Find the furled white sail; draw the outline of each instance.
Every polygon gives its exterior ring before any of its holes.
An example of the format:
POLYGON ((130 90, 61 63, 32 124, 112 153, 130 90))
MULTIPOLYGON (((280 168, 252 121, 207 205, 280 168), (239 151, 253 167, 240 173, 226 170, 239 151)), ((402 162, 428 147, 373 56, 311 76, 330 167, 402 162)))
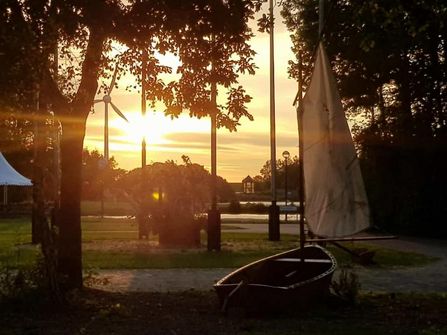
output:
POLYGON ((303 99, 302 127, 303 131, 302 138, 304 150, 303 156, 304 164, 306 220, 311 231, 317 235, 327 237, 335 237, 351 235, 365 229, 369 226, 369 206, 357 157, 334 77, 326 54, 323 45, 320 43, 317 53, 316 61, 310 84, 303 99))

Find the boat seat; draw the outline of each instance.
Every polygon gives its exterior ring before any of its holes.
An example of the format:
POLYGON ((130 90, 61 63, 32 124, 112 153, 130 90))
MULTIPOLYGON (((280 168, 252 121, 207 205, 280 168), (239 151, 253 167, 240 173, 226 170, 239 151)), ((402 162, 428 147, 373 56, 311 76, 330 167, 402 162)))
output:
MULTIPOLYGON (((329 259, 304 259, 304 262, 307 263, 331 263, 333 262, 329 259)), ((278 259, 274 259, 274 261, 281 262, 300 262, 302 261, 301 258, 276 258, 278 259)))

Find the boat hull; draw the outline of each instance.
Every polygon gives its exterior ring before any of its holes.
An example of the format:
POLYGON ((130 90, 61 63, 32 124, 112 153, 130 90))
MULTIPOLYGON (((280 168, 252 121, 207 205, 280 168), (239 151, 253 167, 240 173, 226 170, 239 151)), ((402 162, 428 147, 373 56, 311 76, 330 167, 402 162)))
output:
POLYGON ((231 273, 220 280, 214 285, 221 307, 225 311, 232 307, 240 307, 254 311, 278 310, 293 306, 298 307, 303 307, 328 295, 333 273, 336 266, 335 258, 325 249, 315 244, 301 249, 295 249, 271 256, 251 263, 231 273))

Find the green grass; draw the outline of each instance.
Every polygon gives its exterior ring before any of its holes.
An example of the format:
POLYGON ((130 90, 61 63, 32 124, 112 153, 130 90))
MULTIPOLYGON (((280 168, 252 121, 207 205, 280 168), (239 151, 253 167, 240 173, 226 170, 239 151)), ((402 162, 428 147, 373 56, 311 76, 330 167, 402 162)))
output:
MULTIPOLYGON (((267 241, 267 234, 222 231, 222 253, 209 253, 205 251, 206 235, 202 231, 202 248, 190 250, 161 249, 156 246, 157 236, 151 236, 149 241, 138 241, 137 227, 133 219, 111 219, 83 218, 82 225, 84 248, 83 258, 85 267, 105 268, 109 269, 118 268, 180 268, 184 267, 195 268, 238 267, 260 258, 293 248, 298 246, 298 235, 282 235, 280 242, 267 241)), ((0 263, 15 267, 29 266, 33 264, 39 252, 38 247, 30 245, 31 239, 31 226, 28 218, 0 219, 0 263)), ((372 246, 365 244, 356 244, 355 247, 367 247, 376 251, 375 260, 380 267, 407 266, 420 266, 434 262, 436 258, 414 253, 404 252, 372 246)), ((351 259, 347 253, 337 248, 329 246, 328 248, 335 256, 340 265, 350 264, 351 259)))
MULTIPOLYGON (((123 201, 116 201, 118 202, 110 201, 104 201, 104 215, 109 216, 129 216, 135 214, 135 210, 129 202, 123 201)), ((81 212, 83 216, 97 216, 101 215, 101 201, 81 201, 81 212)))
POLYGON ((268 251, 250 252, 233 252, 223 251, 220 253, 209 253, 204 251, 196 252, 162 253, 149 254, 141 253, 119 252, 120 251, 106 253, 99 251, 88 251, 84 253, 83 261, 86 267, 94 268, 111 269, 121 268, 124 269, 146 269, 150 268, 155 269, 180 268, 232 268, 239 267, 263 257, 271 255, 268 251))

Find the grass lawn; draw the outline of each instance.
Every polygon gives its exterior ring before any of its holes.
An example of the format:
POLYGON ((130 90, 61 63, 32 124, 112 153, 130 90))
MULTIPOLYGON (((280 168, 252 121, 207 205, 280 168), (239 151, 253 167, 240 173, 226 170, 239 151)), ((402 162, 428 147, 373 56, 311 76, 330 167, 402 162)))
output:
POLYGON ((306 311, 293 310, 276 316, 250 317, 242 317, 234 312, 226 316, 219 311, 216 295, 212 292, 201 292, 191 291, 180 293, 111 293, 92 290, 85 290, 71 296, 70 304, 62 308, 47 302, 44 297, 36 297, 0 304, 0 334, 92 334, 96 335, 107 334, 133 335, 138 334, 164 335, 171 334, 194 335, 198 334, 235 335, 359 335, 393 334, 412 335, 439 335, 447 333, 447 296, 442 294, 432 295, 400 294, 361 295, 356 305, 346 305, 337 300, 331 300, 320 306, 312 306, 306 311))
MULTIPOLYGON (((293 248, 298 246, 298 235, 282 235, 281 242, 270 242, 265 234, 222 231, 222 253, 208 253, 205 247, 206 235, 202 233, 202 248, 184 250, 180 249, 167 249, 159 247, 157 243, 157 236, 151 236, 150 241, 137 239, 137 227, 133 219, 111 219, 83 218, 82 226, 83 234, 83 260, 85 268, 101 268, 105 269, 122 268, 178 268, 187 267, 191 268, 238 267, 260 258, 293 248)), ((12 267, 29 266, 33 264, 39 252, 38 247, 30 245, 31 237, 30 233, 31 227, 28 219, 0 219, 0 263, 12 267)), ((435 261, 435 258, 419 254, 398 251, 370 246, 366 244, 356 244, 355 247, 366 247, 376 250, 375 259, 379 267, 400 266, 420 266, 435 261)), ((341 250, 329 246, 328 248, 333 252, 339 264, 346 264, 351 262, 350 256, 341 250)))
MULTIPOLYGON (((69 334, 118 334, 127 335, 144 334, 159 335, 163 334, 270 335, 389 335, 393 334, 412 335, 447 335, 447 294, 361 294, 356 305, 347 304, 333 298, 319 306, 313 306, 306 311, 291 310, 277 316, 243 317, 236 310, 225 316, 219 310, 217 298, 213 291, 203 292, 193 291, 169 293, 140 292, 136 293, 115 293, 87 289, 70 294, 68 305, 56 306, 42 293, 32 292, 11 300, 0 301, 0 334, 69 334)), ((222 253, 209 253, 203 248, 185 250, 159 248, 155 236, 143 241, 137 240, 137 228, 132 219, 125 219, 100 221, 92 218, 83 219, 83 237, 84 263, 85 267, 110 268, 237 267, 264 256, 295 247, 299 243, 296 235, 283 235, 280 242, 267 241, 267 235, 237 232, 222 232, 222 253)), ((37 247, 30 245, 30 222, 26 219, 0 220, 0 271, 2 263, 12 266, 30 266, 34 263, 39 252, 37 247)), ((434 258, 412 253, 407 253, 374 247, 377 253, 376 260, 380 267, 397 266, 418 266, 435 261, 434 258)), ((340 250, 331 248, 340 264, 351 262, 348 255, 340 250)))

